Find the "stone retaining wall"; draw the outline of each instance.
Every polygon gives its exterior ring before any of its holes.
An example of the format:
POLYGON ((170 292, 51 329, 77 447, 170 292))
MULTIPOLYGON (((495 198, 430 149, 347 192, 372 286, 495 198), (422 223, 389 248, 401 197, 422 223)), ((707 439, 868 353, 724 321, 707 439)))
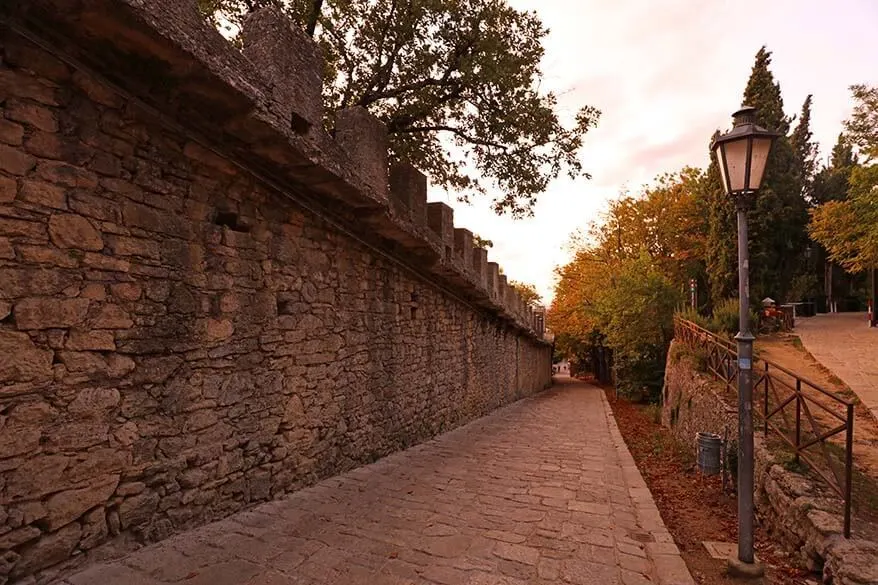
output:
POLYGON ((426 202, 426 178, 408 164, 387 165, 386 132, 361 108, 339 113, 334 138, 323 131, 318 52, 303 35, 270 10, 251 16, 240 52, 201 21, 193 1, 41 0, 0 6, 0 488, 0 582, 46 582, 81 563, 221 517, 402 449, 548 386, 552 354, 528 309, 467 231, 454 226, 450 207, 426 202))
MULTIPOLYGON (((855 518, 853 539, 843 539, 842 501, 822 484, 787 469, 776 453, 770 452, 762 439, 762 433, 757 431, 755 438, 755 501, 758 520, 767 527, 774 540, 795 554, 800 564, 822 575, 824 583, 835 585, 864 585, 878 583, 878 543, 869 539, 855 518)), ((723 434, 728 427, 731 439, 737 438, 737 407, 724 396, 724 385, 699 369, 697 357, 692 356, 685 345, 675 341, 669 351, 663 395, 662 421, 682 443, 694 449, 696 432, 702 431, 723 434)))

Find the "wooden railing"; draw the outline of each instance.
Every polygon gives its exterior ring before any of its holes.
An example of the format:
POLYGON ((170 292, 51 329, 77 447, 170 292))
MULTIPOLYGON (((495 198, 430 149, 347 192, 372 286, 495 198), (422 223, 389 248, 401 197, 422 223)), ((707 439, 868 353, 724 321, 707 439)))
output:
MULTIPOLYGON (((754 402, 760 403, 753 408, 761 421, 765 436, 771 430, 793 449, 795 463, 804 460, 819 477, 844 500, 844 536, 850 538, 852 490, 852 456, 854 413, 854 403, 771 361, 755 359, 753 364, 754 376, 754 402), (828 439, 845 432, 843 456, 837 457, 834 453, 838 446, 828 439), (787 407, 794 404, 794 413, 787 412, 787 407), (819 412, 823 412, 823 416, 814 416, 819 412)), ((718 336, 690 321, 677 318, 675 322, 675 340, 705 353, 708 368, 715 378, 724 382, 728 388, 737 393, 737 345, 729 339, 718 336)))

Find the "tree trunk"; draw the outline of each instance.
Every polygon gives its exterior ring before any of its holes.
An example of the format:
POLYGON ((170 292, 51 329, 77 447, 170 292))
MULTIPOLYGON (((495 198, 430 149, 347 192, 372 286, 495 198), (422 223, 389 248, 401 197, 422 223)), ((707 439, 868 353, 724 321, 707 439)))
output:
POLYGON ((309 36, 313 38, 315 33, 316 27, 322 10, 323 0, 313 0, 312 10, 307 23, 306 31, 309 36))
POLYGON ((826 310, 828 314, 834 312, 832 286, 833 288, 832 275, 832 262, 827 258, 825 266, 824 285, 826 297, 826 310))
POLYGON ((873 268, 870 270, 871 292, 871 304, 870 327, 874 327, 878 326, 878 317, 876 317, 876 313, 878 313, 878 269, 873 268))

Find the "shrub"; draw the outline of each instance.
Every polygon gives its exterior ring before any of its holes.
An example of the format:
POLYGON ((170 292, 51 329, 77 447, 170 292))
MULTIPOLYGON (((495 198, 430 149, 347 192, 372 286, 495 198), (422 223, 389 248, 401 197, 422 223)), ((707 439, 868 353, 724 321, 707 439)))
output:
POLYGON ((739 303, 737 298, 730 298, 722 301, 715 306, 711 317, 709 321, 708 329, 719 335, 732 336, 737 333, 739 326, 739 303))
POLYGON ((710 329, 709 319, 700 313, 695 309, 691 307, 685 307, 687 308, 675 312, 675 317, 689 321, 705 329, 710 329))
POLYGON ((652 263, 648 256, 643 255, 636 259, 625 261, 611 279, 611 284, 601 291, 593 306, 601 331, 605 334, 606 346, 613 350, 613 368, 618 391, 623 395, 655 402, 660 399, 668 348, 673 335, 673 320, 674 308, 680 299, 679 291, 652 263))

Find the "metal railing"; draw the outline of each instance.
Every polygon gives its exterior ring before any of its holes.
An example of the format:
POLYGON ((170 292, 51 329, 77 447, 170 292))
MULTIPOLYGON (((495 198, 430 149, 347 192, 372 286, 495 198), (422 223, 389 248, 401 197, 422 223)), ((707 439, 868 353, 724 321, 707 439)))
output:
MULTIPOLYGON (((854 403, 771 361, 754 358, 754 400, 762 402, 754 410, 761 420, 765 436, 771 430, 794 450, 795 463, 804 460, 825 483, 844 500, 844 537, 850 538, 852 491, 852 457, 854 414, 854 403), (829 439, 843 432, 845 436, 842 471, 832 451, 837 446, 830 443, 829 439), (794 403, 794 421, 790 421, 786 408, 794 403), (819 408, 826 416, 814 417, 819 408), (814 451, 822 455, 819 463, 814 451), (803 429, 803 417, 807 426, 803 429)), ((736 344, 709 331, 688 320, 675 318, 675 339, 695 349, 703 350, 706 355, 706 366, 715 377, 736 393, 738 372, 736 344)))

